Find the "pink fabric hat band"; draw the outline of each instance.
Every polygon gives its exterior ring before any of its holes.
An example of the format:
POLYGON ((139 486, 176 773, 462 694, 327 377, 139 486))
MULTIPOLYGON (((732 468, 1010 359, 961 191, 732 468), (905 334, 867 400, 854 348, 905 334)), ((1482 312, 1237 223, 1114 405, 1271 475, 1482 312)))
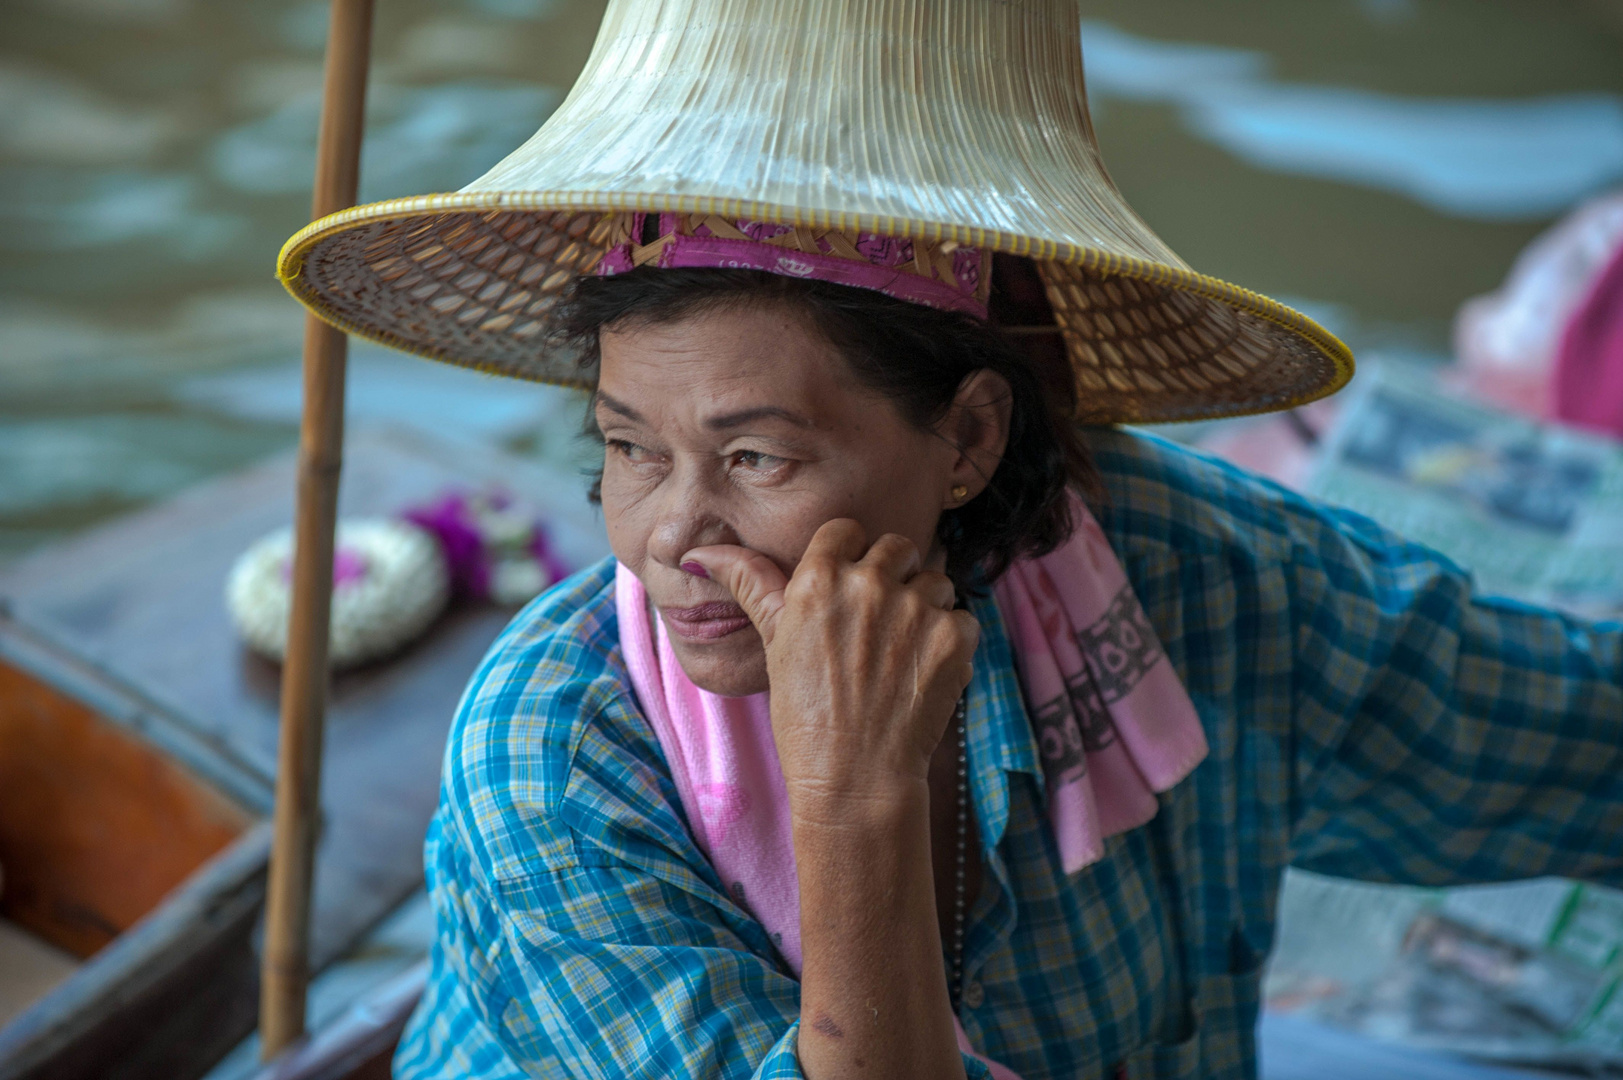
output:
POLYGON ((960 311, 985 319, 990 280, 990 256, 982 249, 945 242, 940 244, 868 233, 851 234, 771 223, 723 219, 713 215, 659 214, 657 239, 640 244, 648 214, 626 214, 626 239, 610 248, 599 263, 596 273, 609 277, 641 266, 750 269, 874 290, 899 299, 947 311, 960 311))

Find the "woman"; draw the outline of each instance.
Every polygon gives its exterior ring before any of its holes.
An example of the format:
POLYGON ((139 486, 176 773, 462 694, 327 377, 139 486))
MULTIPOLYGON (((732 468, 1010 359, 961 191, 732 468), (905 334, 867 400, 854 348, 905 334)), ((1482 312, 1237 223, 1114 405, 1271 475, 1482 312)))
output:
POLYGON ((518 616, 474 677, 454 725, 426 861, 440 930, 429 988, 396 1059, 399 1076, 1251 1076, 1261 963, 1285 865, 1374 880, 1442 884, 1554 873, 1617 880, 1623 867, 1623 631, 1471 595, 1468 576, 1439 556, 1158 439, 1074 422, 1185 418, 1271 408, 1330 392, 1348 375, 1344 348, 1297 313, 1188 271, 1125 209, 1099 169, 1081 96, 1074 7, 1067 3, 626 3, 613 4, 582 82, 532 142, 464 193, 363 208, 312 226, 289 243, 281 270, 294 293, 349 329, 444 359, 589 386, 606 453, 599 490, 614 558, 554 588, 518 616))

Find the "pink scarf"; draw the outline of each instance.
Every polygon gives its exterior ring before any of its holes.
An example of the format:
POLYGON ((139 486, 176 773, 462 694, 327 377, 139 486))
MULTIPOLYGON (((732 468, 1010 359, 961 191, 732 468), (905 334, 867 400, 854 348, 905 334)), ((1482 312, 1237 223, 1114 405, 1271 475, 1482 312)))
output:
MULTIPOLYGON (((1097 523, 1078 498, 1072 503, 1078 526, 1070 539, 1049 555, 1016 563, 993 590, 1008 631, 1047 781, 1049 817, 1067 875, 1103 857, 1104 838, 1146 824, 1158 810, 1155 794, 1178 784, 1205 756, 1208 748, 1197 714, 1097 523)), ((616 583, 621 644, 634 690, 665 752, 694 837, 738 903, 756 915, 797 975, 802 963, 797 882, 786 790, 773 740, 767 693, 745 698, 724 698, 695 687, 677 662, 662 621, 652 619, 642 583, 622 565, 616 583)), ((1008 1068, 987 1061, 998 1080, 1019 1080, 1008 1068)), ((959 1025, 960 1049, 974 1053, 959 1025)))

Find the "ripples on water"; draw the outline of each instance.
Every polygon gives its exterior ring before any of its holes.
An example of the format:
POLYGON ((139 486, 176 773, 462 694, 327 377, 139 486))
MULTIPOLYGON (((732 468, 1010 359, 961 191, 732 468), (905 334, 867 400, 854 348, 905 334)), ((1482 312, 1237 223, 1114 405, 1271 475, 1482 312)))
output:
POLYGON ((1269 56, 1256 51, 1197 44, 1160 42, 1126 33, 1111 24, 1091 20, 1084 29, 1090 89, 1096 98, 1168 104, 1176 109, 1187 131, 1262 169, 1364 185, 1405 196, 1443 214, 1487 220, 1521 220, 1554 215, 1623 174, 1623 97, 1609 93, 1548 94, 1524 99, 1420 98, 1356 88, 1285 82, 1274 77, 1269 56))
MULTIPOLYGON (((0 494, 0 553, 19 551, 292 443, 301 313, 271 280, 275 250, 306 217, 326 3, 243 0, 15 0, 0 19, 0 494)), ((1117 180, 1145 217, 1195 266, 1306 306, 1363 345, 1439 349, 1454 306, 1497 282, 1520 245, 1573 201, 1623 179, 1623 5, 1609 0, 1555 4, 1482 0, 1180 0, 1087 2, 1086 58, 1103 146, 1117 180)), ((552 110, 588 51, 602 4, 567 0, 391 0, 380 4, 362 198, 458 188, 520 143, 552 110)), ((425 423, 555 457, 569 457, 575 421, 567 400, 550 390, 500 383, 358 346, 351 402, 362 417, 425 423)))

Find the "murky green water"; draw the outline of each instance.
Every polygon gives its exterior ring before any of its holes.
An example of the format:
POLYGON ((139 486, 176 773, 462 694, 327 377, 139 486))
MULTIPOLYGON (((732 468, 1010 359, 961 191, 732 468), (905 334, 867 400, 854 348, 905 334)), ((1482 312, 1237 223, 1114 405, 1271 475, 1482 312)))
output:
MULTIPOLYGON (((10 0, 0 10, 0 554, 21 551, 292 443, 300 312, 271 280, 275 250, 306 217, 326 4, 316 0, 10 0)), ((1567 205, 1623 179, 1623 4, 1608 0, 1085 0, 1090 81, 1106 159, 1121 186, 1147 219, 1196 267, 1306 306, 1364 347, 1446 351, 1448 322, 1460 300, 1496 285, 1519 248, 1567 205)), ((458 187, 514 147, 547 116, 587 53, 602 6, 593 0, 380 0, 363 199, 458 187)), ((359 348, 351 398, 361 418, 425 420, 548 455, 568 454, 573 422, 558 397, 359 348)))

